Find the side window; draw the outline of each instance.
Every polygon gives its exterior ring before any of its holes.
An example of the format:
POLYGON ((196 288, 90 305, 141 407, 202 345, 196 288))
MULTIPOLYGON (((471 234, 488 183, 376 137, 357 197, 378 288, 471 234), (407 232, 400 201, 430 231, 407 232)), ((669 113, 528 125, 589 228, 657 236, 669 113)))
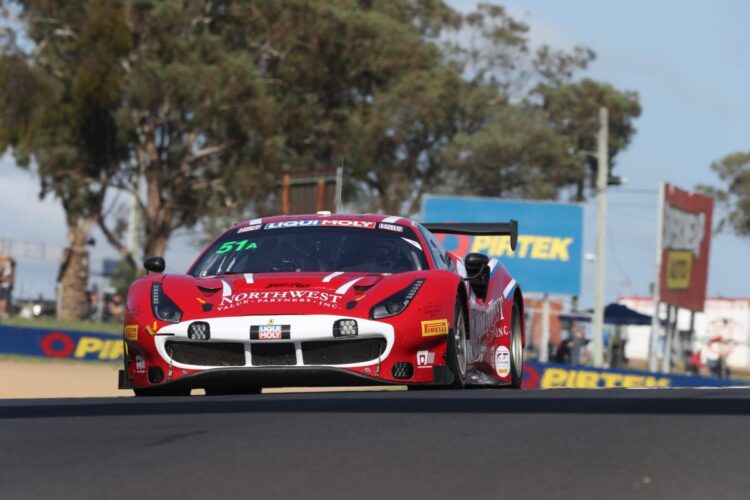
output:
POLYGON ((453 262, 447 257, 447 252, 441 243, 428 231, 420 225, 417 225, 419 230, 427 243, 430 252, 436 264, 437 268, 444 269, 453 270, 453 262))

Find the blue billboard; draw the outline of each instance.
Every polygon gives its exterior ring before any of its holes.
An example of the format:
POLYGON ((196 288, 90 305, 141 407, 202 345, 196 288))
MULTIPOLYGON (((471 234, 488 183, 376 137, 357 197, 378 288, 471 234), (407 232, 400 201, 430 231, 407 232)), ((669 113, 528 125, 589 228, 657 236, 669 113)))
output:
POLYGON ((513 219, 518 220, 519 228, 518 244, 515 252, 511 250, 509 238, 496 236, 483 236, 437 235, 447 249, 462 257, 471 252, 479 252, 499 259, 518 281, 525 292, 576 295, 580 293, 583 243, 583 206, 574 204, 528 201, 511 201, 491 198, 444 197, 427 195, 423 202, 422 218, 424 222, 501 222, 513 219))

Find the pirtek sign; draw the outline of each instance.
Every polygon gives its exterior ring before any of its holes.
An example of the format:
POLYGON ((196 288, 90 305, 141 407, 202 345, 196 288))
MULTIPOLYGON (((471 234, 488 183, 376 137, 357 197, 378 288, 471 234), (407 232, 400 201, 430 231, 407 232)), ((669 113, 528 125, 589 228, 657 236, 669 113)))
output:
POLYGON ((519 277, 525 292, 564 294, 580 294, 583 241, 583 210, 581 206, 571 204, 478 198, 465 198, 434 196, 427 196, 424 201, 423 216, 424 222, 493 222, 515 219, 519 221, 519 235, 515 252, 511 250, 509 238, 504 236, 437 235, 447 249, 462 257, 474 252, 482 253, 492 258, 498 258, 513 276, 519 277))

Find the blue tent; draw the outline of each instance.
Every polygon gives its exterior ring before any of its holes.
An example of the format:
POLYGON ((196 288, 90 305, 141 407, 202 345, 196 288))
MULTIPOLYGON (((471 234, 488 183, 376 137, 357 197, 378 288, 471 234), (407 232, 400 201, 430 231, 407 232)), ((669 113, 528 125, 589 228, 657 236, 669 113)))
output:
MULTIPOLYGON (((652 317, 638 312, 624 305, 615 303, 611 303, 605 307, 604 314, 604 320, 605 324, 618 325, 651 325, 652 321, 652 317)), ((586 313, 560 315, 561 321, 569 321, 590 322, 592 313, 587 311, 586 313)))

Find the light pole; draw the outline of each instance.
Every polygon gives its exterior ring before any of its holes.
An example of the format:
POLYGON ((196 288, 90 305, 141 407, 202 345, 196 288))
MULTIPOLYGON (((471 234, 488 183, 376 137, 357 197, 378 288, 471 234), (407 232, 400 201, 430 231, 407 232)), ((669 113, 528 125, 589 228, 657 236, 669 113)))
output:
POLYGON ((594 313, 592 321, 593 349, 593 365, 600 368, 603 364, 603 339, 604 317, 605 271, 606 229, 606 192, 609 178, 608 155, 608 109, 602 106, 599 111, 599 119, 600 125, 597 137, 597 198, 598 205, 597 222, 596 265, 595 287, 594 298, 595 298, 594 313))

